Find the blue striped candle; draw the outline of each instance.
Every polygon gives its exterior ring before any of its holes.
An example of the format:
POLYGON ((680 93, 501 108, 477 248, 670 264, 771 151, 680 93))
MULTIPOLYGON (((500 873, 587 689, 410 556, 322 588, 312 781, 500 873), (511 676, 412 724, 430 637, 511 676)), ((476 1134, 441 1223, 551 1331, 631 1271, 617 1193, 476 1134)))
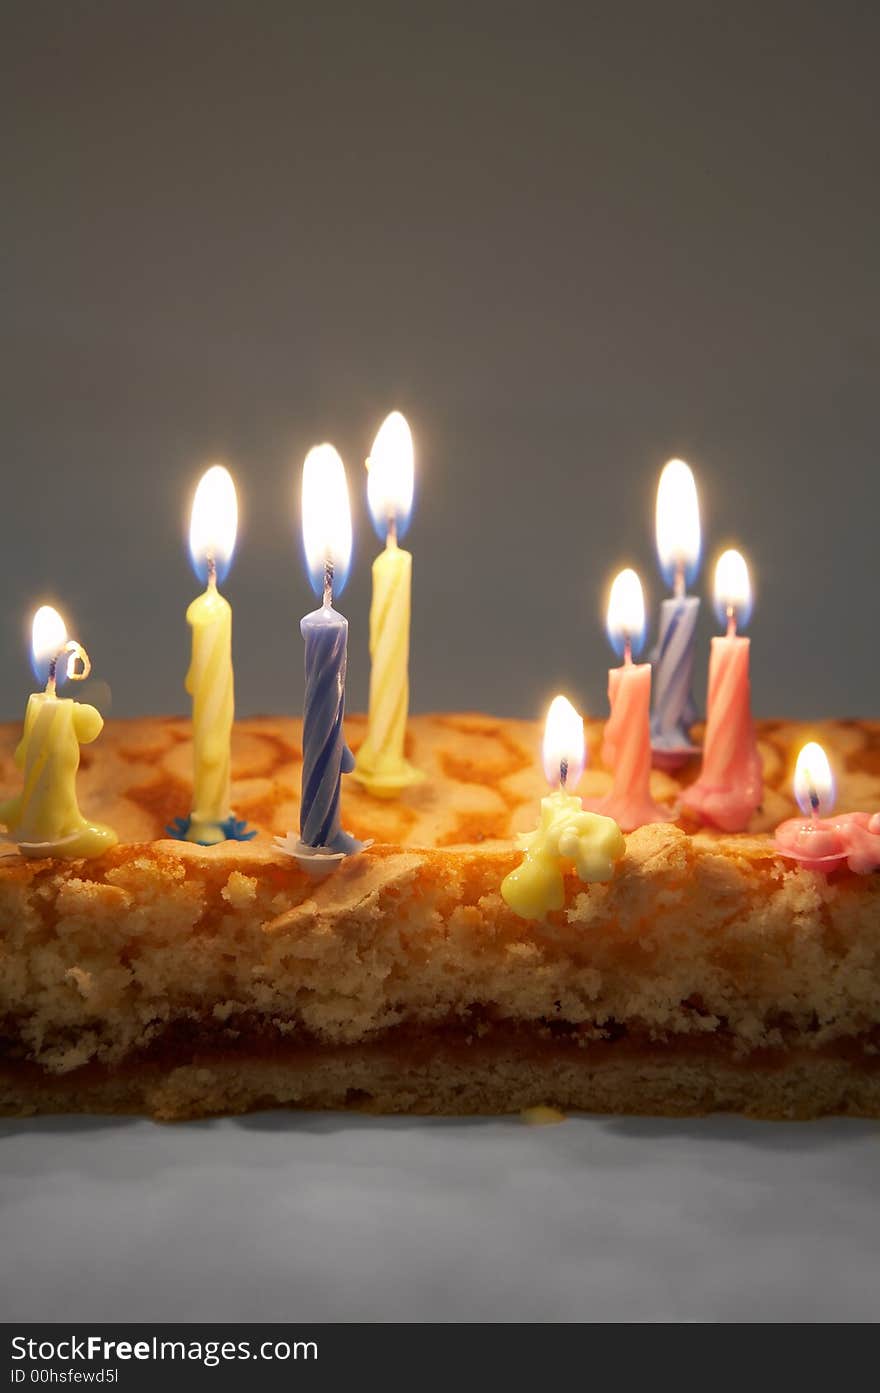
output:
POLYGON ((342 830, 340 820, 341 777, 354 769, 354 758, 346 743, 343 730, 347 652, 348 620, 333 608, 333 598, 344 586, 351 555, 352 530, 347 484, 342 459, 330 444, 314 447, 305 459, 302 487, 303 534, 306 563, 314 590, 324 598, 321 607, 305 616, 300 625, 305 644, 305 693, 300 828, 302 847, 347 856, 361 850, 363 844, 342 830))

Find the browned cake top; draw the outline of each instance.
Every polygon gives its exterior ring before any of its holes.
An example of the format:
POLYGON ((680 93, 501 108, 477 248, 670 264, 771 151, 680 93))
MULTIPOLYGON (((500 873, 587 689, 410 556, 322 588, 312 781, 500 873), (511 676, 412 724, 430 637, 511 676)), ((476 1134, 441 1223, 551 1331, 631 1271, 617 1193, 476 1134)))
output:
MULTIPOLYGON (((534 827, 540 797, 546 792, 540 757, 542 729, 539 723, 471 714, 439 714, 412 717, 408 730, 407 755, 428 778, 391 801, 370 796, 352 779, 343 779, 343 825, 356 836, 405 847, 496 851, 510 847, 516 832, 534 827)), ((167 824, 190 812, 192 756, 189 721, 183 717, 109 721, 98 742, 83 749, 78 788, 83 811, 113 825, 122 843, 148 842, 163 838, 167 824)), ((829 721, 812 723, 760 722, 758 727, 765 782, 764 802, 749 828, 751 834, 768 832, 796 811, 790 791, 796 753, 808 739, 818 739, 827 750, 838 779, 838 805, 843 811, 880 809, 880 722, 829 721)), ((236 723, 232 747, 233 808, 260 833, 248 850, 271 844, 272 835, 298 829, 302 722, 274 717, 245 719, 236 723)), ((601 796, 611 783, 599 757, 602 725, 592 721, 587 727, 590 761, 578 790, 585 797, 601 796)), ((0 725, 0 799, 14 794, 20 778, 11 760, 21 727, 0 725)), ((659 801, 675 802, 682 786, 697 775, 698 758, 678 774, 652 773, 652 793, 659 801)), ((355 715, 348 718, 345 731, 355 753, 365 734, 365 718, 355 715)))

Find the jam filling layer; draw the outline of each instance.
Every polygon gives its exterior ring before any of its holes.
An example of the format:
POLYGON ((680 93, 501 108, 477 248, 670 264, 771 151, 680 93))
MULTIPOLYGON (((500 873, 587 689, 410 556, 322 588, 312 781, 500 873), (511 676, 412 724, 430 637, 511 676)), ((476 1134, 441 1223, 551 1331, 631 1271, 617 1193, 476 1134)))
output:
MULTIPOLYGON (((704 1058, 754 1068, 785 1067, 793 1056, 848 1060, 868 1068, 880 1068, 880 1026, 821 1045, 813 1043, 814 1031, 797 1029, 783 1019, 773 1024, 781 1043, 752 1049, 722 1023, 713 1030, 660 1035, 637 1023, 605 1022, 600 1026, 556 1020, 519 1021, 492 1019, 486 1012, 475 1010, 467 1016, 430 1024, 403 1023, 350 1044, 329 1043, 299 1028, 284 1029, 266 1018, 248 1015, 232 1018, 221 1024, 213 1019, 180 1019, 161 1027, 146 1046, 136 1049, 106 1072, 114 1073, 131 1068, 154 1068, 161 1070, 216 1061, 255 1060, 306 1063, 321 1057, 384 1055, 415 1066, 441 1054, 444 1058, 490 1056, 527 1059, 567 1056, 591 1065, 614 1059, 704 1058)), ((0 1033, 0 1065, 37 1068, 12 1021, 0 1033)), ((70 1073, 71 1079, 100 1066, 86 1065, 70 1073)))

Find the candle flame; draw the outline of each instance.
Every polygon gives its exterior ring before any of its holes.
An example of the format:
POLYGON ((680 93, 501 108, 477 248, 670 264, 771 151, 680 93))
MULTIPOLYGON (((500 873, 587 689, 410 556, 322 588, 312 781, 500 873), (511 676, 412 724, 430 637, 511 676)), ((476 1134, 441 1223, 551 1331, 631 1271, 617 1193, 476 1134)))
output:
POLYGON ((213 567, 217 580, 222 581, 228 573, 236 540, 238 513, 235 485, 229 472, 224 466, 215 463, 202 475, 195 493, 192 506, 189 543, 192 565, 200 581, 207 582, 213 567))
POLYGON ((668 583, 673 586, 680 571, 684 579, 688 585, 695 579, 699 563, 701 544, 701 528, 698 498, 693 473, 689 466, 681 459, 672 459, 664 466, 658 485, 656 505, 656 542, 661 568, 668 583))
POLYGON ((583 719, 566 697, 558 694, 552 701, 546 718, 543 745, 543 766, 548 783, 554 788, 564 785, 568 789, 575 788, 584 771, 586 760, 583 719))
POLYGON ((641 582, 636 572, 629 567, 618 573, 612 584, 608 604, 606 623, 609 640, 618 656, 623 656, 628 645, 634 655, 642 648, 645 634, 645 607, 641 582))
POLYGON ((78 642, 68 639, 65 622, 57 610, 45 604, 38 609, 33 616, 31 650, 33 672, 41 686, 46 686, 54 664, 56 684, 66 680, 81 680, 89 675, 91 666, 88 655, 78 642), (66 654, 66 662, 61 661, 66 654))
POLYGON ((374 525, 381 540, 385 541, 392 521, 397 537, 402 537, 407 529, 411 513, 414 488, 414 457, 412 435, 405 417, 399 411, 393 411, 386 417, 375 438, 370 456, 367 461, 368 477, 367 493, 369 506, 374 525))
POLYGON ((67 628, 61 615, 52 606, 42 605, 34 614, 32 624, 32 665, 36 678, 41 685, 45 685, 49 674, 50 664, 63 650, 67 641, 67 628))
POLYGON ((325 443, 311 448, 305 459, 302 478, 302 528, 306 563, 313 589, 319 596, 324 593, 325 572, 329 566, 333 574, 333 595, 341 593, 347 578, 352 546, 352 526, 347 482, 343 461, 333 445, 325 443))
POLYGON ((725 625, 732 616, 738 627, 747 627, 752 611, 752 593, 748 567, 741 553, 733 549, 727 549, 718 559, 715 572, 715 608, 720 623, 725 625))
POLYGON ((833 811, 835 803, 835 782, 828 758, 822 746, 815 742, 809 742, 800 750, 797 760, 793 783, 795 798, 802 812, 806 815, 827 816, 833 811))

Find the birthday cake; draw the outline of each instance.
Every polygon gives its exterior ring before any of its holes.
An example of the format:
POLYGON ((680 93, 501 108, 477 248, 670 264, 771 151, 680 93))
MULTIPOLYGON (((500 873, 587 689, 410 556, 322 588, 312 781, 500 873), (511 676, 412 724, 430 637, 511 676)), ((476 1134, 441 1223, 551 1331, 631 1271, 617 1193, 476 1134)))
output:
MULTIPOLYGON (((257 837, 205 847, 170 839, 165 831, 191 804, 192 727, 180 719, 113 722, 83 753, 78 785, 83 807, 99 809, 120 842, 92 859, 40 859, 11 846, 0 862, 0 1111, 10 1115, 56 1111, 140 1112, 169 1120, 276 1106, 344 1107, 423 1113, 510 1112, 542 1104, 604 1112, 696 1114, 725 1109, 761 1117, 880 1116, 880 875, 857 875, 845 864, 822 874, 781 855, 771 831, 795 812, 790 790, 794 758, 806 738, 818 737, 837 767, 842 805, 867 812, 880 806, 880 723, 757 724, 764 796, 746 831, 732 836, 681 822, 648 824, 630 833, 608 879, 584 883, 569 865, 559 906, 533 918, 514 913, 499 888, 522 859, 514 834, 532 829, 543 786, 538 725, 477 715, 435 715, 410 719, 405 756, 427 777, 388 801, 346 780, 344 829, 372 845, 320 876, 273 839, 298 826, 302 723, 271 718, 239 721, 232 737, 232 807, 257 837)), ((599 758, 601 729, 588 725, 589 766, 576 791, 586 799, 601 799, 612 783, 599 758)), ((12 756, 21 731, 0 727, 0 796, 13 796, 22 780, 12 756)), ((698 770, 651 773, 651 796, 672 808, 698 770)), ((353 715, 345 730, 355 755, 365 736, 366 721, 353 715)))

